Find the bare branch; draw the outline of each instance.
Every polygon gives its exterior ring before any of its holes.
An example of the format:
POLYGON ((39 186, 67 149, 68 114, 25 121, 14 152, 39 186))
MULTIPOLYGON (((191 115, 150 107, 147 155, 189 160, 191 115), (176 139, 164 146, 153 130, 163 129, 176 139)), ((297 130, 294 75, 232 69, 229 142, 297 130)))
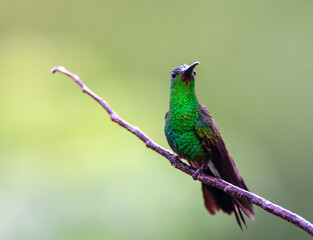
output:
MULTIPOLYGON (((296 214, 257 195, 233 185, 221 179, 210 176, 201 172, 198 176, 198 180, 204 183, 217 188, 235 197, 244 199, 285 220, 297 226, 313 236, 313 224, 296 214)), ((142 141, 144 142, 147 147, 153 150, 166 158, 178 169, 189 175, 193 175, 195 171, 193 168, 180 161, 178 156, 173 154, 173 153, 157 144, 137 127, 133 126, 118 116, 112 108, 108 105, 106 101, 95 94, 82 82, 78 76, 66 70, 64 67, 59 66, 51 69, 52 74, 57 71, 70 77, 81 87, 82 91, 90 96, 100 104, 107 112, 110 116, 111 120, 115 122, 138 137, 142 141)))

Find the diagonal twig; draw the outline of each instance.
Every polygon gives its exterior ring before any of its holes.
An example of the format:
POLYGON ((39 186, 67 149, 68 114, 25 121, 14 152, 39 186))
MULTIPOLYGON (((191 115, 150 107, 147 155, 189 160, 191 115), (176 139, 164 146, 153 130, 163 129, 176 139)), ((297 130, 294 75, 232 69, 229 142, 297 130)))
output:
MULTIPOLYGON (((257 195, 233 185, 221 179, 210 176, 200 172, 197 179, 201 182, 220 189, 225 192, 235 197, 243 199, 248 201, 281 218, 297 226, 313 236, 313 224, 296 214, 257 195)), ((194 169, 178 159, 180 158, 168 150, 157 144, 137 127, 133 126, 118 116, 112 108, 108 105, 106 101, 98 96, 93 92, 82 82, 78 76, 68 71, 62 66, 51 68, 52 73, 58 71, 70 77, 81 87, 82 91, 90 96, 100 104, 107 112, 112 120, 138 137, 148 147, 166 158, 178 169, 189 175, 193 175, 195 171, 194 169)))

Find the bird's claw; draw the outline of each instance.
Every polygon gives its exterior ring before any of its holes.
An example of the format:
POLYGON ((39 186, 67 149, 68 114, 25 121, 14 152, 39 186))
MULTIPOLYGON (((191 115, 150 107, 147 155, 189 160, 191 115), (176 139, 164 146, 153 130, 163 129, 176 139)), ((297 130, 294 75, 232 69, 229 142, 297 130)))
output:
POLYGON ((176 169, 177 165, 177 160, 180 160, 180 157, 178 156, 174 156, 170 161, 171 165, 175 167, 176 169))
POLYGON ((198 176, 200 172, 202 169, 203 168, 198 168, 192 175, 192 177, 194 180, 198 180, 198 176))
POLYGON ((198 180, 198 176, 200 172, 200 171, 204 170, 207 166, 208 165, 204 162, 203 162, 200 167, 196 169, 196 170, 192 175, 192 176, 194 180, 198 180))

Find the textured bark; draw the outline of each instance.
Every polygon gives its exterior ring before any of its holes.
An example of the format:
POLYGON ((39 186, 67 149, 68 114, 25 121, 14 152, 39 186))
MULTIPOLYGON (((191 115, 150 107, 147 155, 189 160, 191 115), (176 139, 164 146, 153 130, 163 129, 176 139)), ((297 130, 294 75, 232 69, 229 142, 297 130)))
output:
MULTIPOLYGON (((313 236, 313 224, 296 214, 255 194, 235 186, 221 179, 210 176, 201 172, 198 176, 198 180, 204 183, 217 188, 235 197, 244 199, 285 220, 297 226, 313 236)), ((93 92, 82 82, 78 76, 66 70, 64 67, 59 66, 51 69, 52 74, 57 71, 70 77, 81 87, 82 91, 90 96, 100 104, 107 112, 112 120, 138 137, 146 146, 168 159, 172 164, 176 168, 191 176, 196 170, 181 161, 179 157, 168 150, 157 144, 137 127, 130 124, 118 116, 112 108, 108 105, 106 101, 98 96, 93 92)))

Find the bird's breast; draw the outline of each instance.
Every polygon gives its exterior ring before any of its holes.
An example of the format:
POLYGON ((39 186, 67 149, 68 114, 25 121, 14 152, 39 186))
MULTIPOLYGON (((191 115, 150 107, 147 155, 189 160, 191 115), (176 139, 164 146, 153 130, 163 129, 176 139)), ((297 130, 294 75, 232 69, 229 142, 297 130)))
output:
POLYGON ((167 126, 165 128, 165 134, 168 142, 173 151, 183 158, 192 161, 199 161, 201 162, 206 160, 208 156, 201 142, 193 130, 185 131, 178 131, 174 129, 172 129, 167 126))

